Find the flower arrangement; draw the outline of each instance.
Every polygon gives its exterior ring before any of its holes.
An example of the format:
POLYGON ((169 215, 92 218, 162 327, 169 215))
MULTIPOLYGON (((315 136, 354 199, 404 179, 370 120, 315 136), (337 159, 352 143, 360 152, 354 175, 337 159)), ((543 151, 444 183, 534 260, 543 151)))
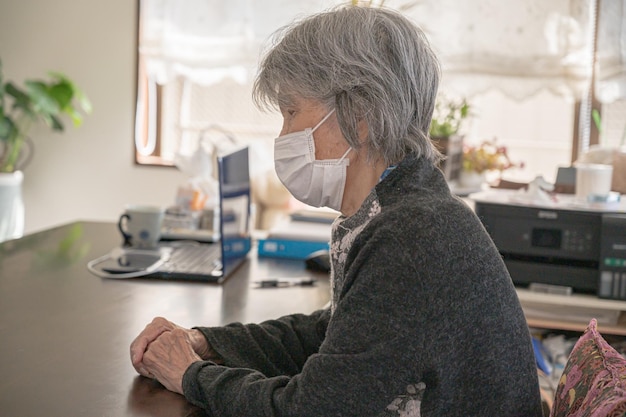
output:
POLYGON ((499 146, 495 138, 492 140, 486 140, 477 146, 465 145, 463 152, 463 171, 481 173, 491 171, 501 171, 516 167, 523 168, 524 164, 512 162, 508 155, 506 146, 499 146))

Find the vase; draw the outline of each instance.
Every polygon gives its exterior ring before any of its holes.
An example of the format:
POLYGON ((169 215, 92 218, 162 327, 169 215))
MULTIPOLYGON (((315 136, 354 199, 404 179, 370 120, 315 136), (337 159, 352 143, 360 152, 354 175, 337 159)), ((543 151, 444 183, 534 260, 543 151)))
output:
POLYGON ((486 173, 484 172, 479 173, 474 171, 468 171, 462 170, 459 176, 459 182, 460 186, 465 188, 480 189, 482 185, 486 180, 486 173))
POLYGON ((454 181, 458 181, 462 170, 463 156, 463 146, 464 136, 456 134, 448 137, 433 137, 432 140, 435 145, 444 157, 439 166, 448 182, 454 181))
POLYGON ((0 242, 21 237, 24 230, 24 206, 22 198, 22 192, 23 174, 20 170, 12 173, 0 173, 0 242))

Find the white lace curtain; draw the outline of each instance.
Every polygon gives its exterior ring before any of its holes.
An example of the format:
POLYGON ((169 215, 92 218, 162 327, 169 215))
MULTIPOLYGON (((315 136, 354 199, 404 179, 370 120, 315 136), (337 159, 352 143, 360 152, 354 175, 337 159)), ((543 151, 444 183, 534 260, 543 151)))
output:
POLYGON ((591 45, 593 41, 591 19, 591 0, 532 0, 516 1, 484 0, 476 1, 436 0, 422 3, 411 13, 417 22, 423 26, 429 35, 442 61, 445 85, 465 96, 470 96, 494 88, 504 91, 510 97, 522 99, 544 88, 560 94, 583 91, 591 73, 591 45))
POLYGON ((276 29, 292 21, 295 17, 312 13, 332 5, 333 0, 302 2, 287 0, 141 0, 141 22, 139 40, 140 55, 151 79, 163 84, 178 76, 182 76, 199 85, 210 85, 229 77, 242 83, 248 80, 258 61, 263 41, 276 29))
POLYGON ((526 0, 518 1, 484 0, 464 1, 458 0, 417 1, 417 6, 408 12, 428 33, 442 61, 446 86, 467 97, 490 89, 497 89, 514 99, 523 99, 543 89, 578 99, 587 89, 592 76, 594 36, 597 17, 598 35, 597 39, 596 94, 601 101, 609 102, 626 97, 626 0, 526 0))
MULTIPOLYGON (((596 8, 599 4, 598 58, 596 91, 601 100, 608 101, 626 97, 626 0, 521 0, 513 1, 491 0, 387 0, 386 6, 400 9, 425 30, 441 60, 444 73, 443 86, 467 97, 493 88, 519 101, 543 89, 578 99, 591 81, 596 8)), ((242 83, 247 81, 253 72, 264 41, 274 30, 296 18, 344 2, 336 0, 295 1, 291 0, 141 0, 140 54, 150 78, 161 84, 181 75, 198 84, 209 85, 230 77, 242 83)))
POLYGON ((626 99, 626 0, 602 0, 600 4, 598 40, 597 48, 598 70, 598 78, 596 86, 596 95, 600 101, 608 103, 621 99, 626 99))

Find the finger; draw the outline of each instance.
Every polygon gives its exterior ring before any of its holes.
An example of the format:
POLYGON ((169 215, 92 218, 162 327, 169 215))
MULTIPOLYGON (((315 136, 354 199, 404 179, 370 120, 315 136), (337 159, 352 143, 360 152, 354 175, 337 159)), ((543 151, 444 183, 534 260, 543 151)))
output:
POLYGON ((151 371, 147 370, 143 365, 136 369, 139 375, 152 379, 155 379, 155 376, 151 371))
POLYGON ((182 393, 182 379, 186 370, 192 363, 201 359, 194 351, 189 340, 189 334, 183 329, 174 329, 173 331, 165 333, 155 341, 149 345, 144 357, 144 370, 154 375, 157 380, 169 390, 175 392, 182 393))
POLYGON ((139 371, 139 368, 143 359, 143 355, 149 344, 155 340, 163 333, 177 327, 176 325, 161 317, 157 317, 150 323, 146 327, 135 339, 130 346, 130 351, 131 361, 134 367, 139 371))

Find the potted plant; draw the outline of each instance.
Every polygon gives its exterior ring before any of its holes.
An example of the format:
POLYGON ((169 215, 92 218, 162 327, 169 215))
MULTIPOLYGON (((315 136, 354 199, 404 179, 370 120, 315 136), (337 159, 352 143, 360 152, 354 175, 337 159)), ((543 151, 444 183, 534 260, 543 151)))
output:
POLYGON ((498 144, 496 138, 489 140, 484 140, 478 146, 466 145, 463 147, 462 170, 460 181, 462 185, 468 187, 475 186, 479 186, 486 181, 486 173, 496 171, 500 173, 506 170, 516 167, 523 168, 524 163, 513 163, 509 156, 507 148, 498 144))
POLYGON ((463 98, 455 100, 444 95, 440 95, 437 99, 429 132, 429 135, 439 150, 445 157, 441 167, 447 180, 454 181, 459 178, 461 170, 463 143, 463 136, 459 134, 463 121, 470 116, 470 104, 463 98))
POLYGON ((28 79, 21 87, 10 81, 5 82, 2 73, 2 66, 0 61, 0 241, 21 236, 23 228, 23 207, 21 197, 21 187, 23 175, 20 170, 28 163, 33 153, 33 146, 28 134, 31 128, 42 122, 54 131, 64 131, 64 125, 61 118, 65 115, 70 117, 76 127, 82 123, 84 114, 91 112, 90 102, 80 89, 75 86, 73 82, 61 73, 50 72, 48 80, 28 79))

